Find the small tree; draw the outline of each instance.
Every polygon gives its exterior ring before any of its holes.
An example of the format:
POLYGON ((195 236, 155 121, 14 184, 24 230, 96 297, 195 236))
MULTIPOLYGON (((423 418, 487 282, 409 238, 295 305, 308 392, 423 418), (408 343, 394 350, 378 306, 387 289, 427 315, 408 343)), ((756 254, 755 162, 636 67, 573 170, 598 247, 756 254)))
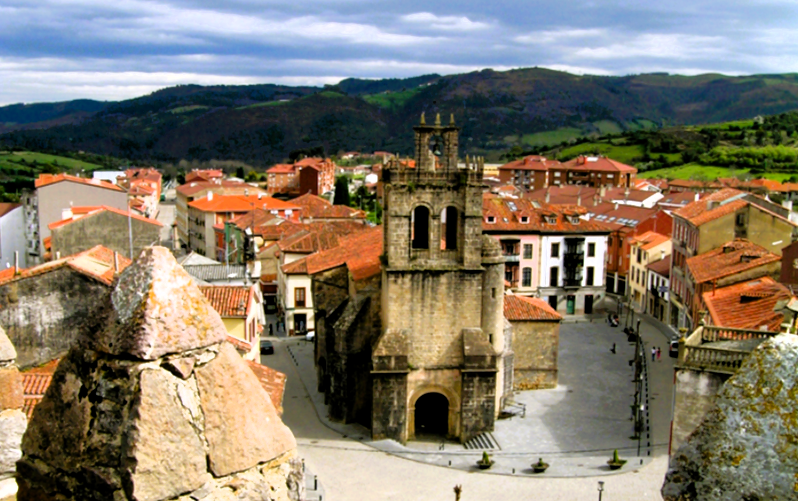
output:
POLYGON ((335 205, 342 205, 349 206, 350 204, 349 182, 348 177, 344 176, 337 176, 335 183, 335 187, 333 203, 335 205))

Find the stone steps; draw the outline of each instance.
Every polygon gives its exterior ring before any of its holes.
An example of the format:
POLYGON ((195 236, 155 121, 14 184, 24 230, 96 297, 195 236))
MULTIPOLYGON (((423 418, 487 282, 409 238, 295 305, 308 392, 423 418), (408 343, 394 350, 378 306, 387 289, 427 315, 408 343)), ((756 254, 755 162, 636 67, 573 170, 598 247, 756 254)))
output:
POLYGON ((497 449, 501 449, 497 441, 489 431, 476 436, 464 443, 464 448, 467 449, 492 450, 497 449))

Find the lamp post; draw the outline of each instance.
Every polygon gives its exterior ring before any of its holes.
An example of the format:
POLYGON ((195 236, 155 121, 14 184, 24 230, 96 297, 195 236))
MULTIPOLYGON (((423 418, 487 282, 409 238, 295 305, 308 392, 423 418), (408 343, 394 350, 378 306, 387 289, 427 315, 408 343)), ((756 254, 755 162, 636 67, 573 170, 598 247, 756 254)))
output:
POLYGON ((602 499, 602 495, 604 488, 604 481, 598 481, 598 487, 599 497, 599 501, 603 500, 602 499))

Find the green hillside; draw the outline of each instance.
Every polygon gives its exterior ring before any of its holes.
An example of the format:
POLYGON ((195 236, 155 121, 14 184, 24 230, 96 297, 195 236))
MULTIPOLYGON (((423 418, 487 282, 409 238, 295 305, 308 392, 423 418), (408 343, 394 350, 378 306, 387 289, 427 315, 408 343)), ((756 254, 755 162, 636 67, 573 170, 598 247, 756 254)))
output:
MULTIPOLYGON (((554 143, 567 142, 585 137, 628 162, 638 159, 652 169, 671 167, 676 155, 688 154, 683 162, 694 162, 689 136, 675 152, 653 147, 638 148, 650 132, 690 125, 735 121, 737 125, 702 127, 719 133, 736 133, 757 115, 774 115, 798 108, 798 76, 794 74, 733 77, 715 74, 690 76, 659 74, 606 77, 572 74, 540 68, 530 68, 499 72, 490 70, 447 76, 430 75, 408 79, 365 80, 349 79, 325 88, 266 85, 236 86, 176 86, 134 99, 108 104, 100 111, 71 122, 26 124, 30 130, 17 130, 0 135, 0 146, 51 152, 83 151, 150 162, 235 160, 262 167, 309 150, 325 152, 389 150, 407 154, 412 150, 412 127, 424 111, 429 118, 439 112, 446 123, 452 114, 461 130, 461 154, 483 154, 493 161, 510 148, 515 154, 554 143), (612 137, 623 137, 626 142, 608 141, 612 137)), ((562 155, 579 154, 582 150, 558 151, 562 155)), ((681 129, 686 134, 699 133, 689 129, 681 129)))

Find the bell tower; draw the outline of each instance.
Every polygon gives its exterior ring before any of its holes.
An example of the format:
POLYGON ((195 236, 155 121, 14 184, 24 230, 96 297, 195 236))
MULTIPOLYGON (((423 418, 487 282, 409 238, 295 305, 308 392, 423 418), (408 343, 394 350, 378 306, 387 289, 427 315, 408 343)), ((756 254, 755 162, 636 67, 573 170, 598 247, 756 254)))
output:
POLYGON ((372 349, 372 432, 374 438, 390 438, 403 442, 422 434, 439 434, 464 441, 492 428, 502 391, 499 365, 503 349, 503 258, 491 247, 486 255, 486 243, 482 235, 483 160, 466 158, 463 164, 458 162, 459 129, 451 116, 448 125, 442 125, 439 114, 432 125, 428 125, 422 113, 420 123, 413 127, 415 139, 415 164, 395 159, 383 167, 384 209, 383 216, 384 252, 381 292, 382 333, 372 349))

